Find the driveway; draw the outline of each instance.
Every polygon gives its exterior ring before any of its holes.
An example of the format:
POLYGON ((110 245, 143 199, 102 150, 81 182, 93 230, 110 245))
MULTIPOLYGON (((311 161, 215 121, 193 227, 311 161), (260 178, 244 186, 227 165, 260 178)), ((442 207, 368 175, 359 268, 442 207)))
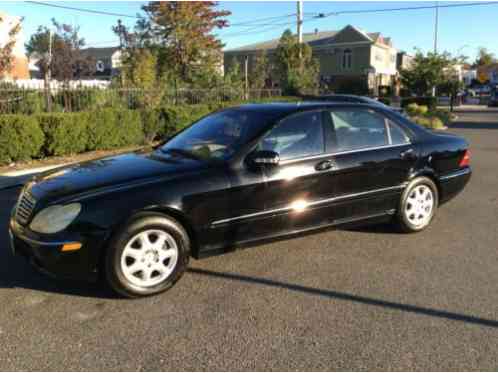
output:
POLYGON ((355 230, 335 230, 266 245, 200 261, 192 261, 188 273, 170 292, 159 296, 137 300, 122 300, 96 286, 55 282, 36 273, 19 258, 13 258, 8 250, 7 219, 19 189, 0 192, 0 223, 3 228, 0 238, 0 370, 496 370, 498 363, 498 112, 463 112, 451 131, 463 135, 470 141, 474 174, 469 186, 457 199, 442 207, 430 228, 418 234, 406 235, 395 233, 388 225, 355 230))

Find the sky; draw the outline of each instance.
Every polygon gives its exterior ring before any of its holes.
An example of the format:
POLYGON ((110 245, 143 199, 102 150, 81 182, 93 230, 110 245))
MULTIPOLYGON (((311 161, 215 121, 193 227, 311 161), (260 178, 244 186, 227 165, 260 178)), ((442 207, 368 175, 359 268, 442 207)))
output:
MULTIPOLYGON (((304 1, 304 32, 334 30, 338 30, 350 24, 369 32, 380 32, 384 35, 392 38, 394 46, 398 49, 413 53, 415 46, 424 51, 433 50, 435 10, 420 10, 362 14, 340 14, 321 19, 313 19, 311 14, 359 10, 434 5, 435 2, 408 1, 370 2, 360 1, 326 2, 304 1)), ((475 58, 477 48, 481 46, 498 55, 498 1, 492 5, 439 9, 438 50, 469 56, 471 61, 475 58)), ((217 7, 233 12, 227 19, 235 25, 217 32, 227 49, 279 37, 287 26, 296 31, 295 16, 283 17, 296 12, 296 1, 254 2, 233 2, 221 1, 217 7), (263 25, 247 25, 247 22, 270 17, 282 17, 272 20, 260 21, 263 25), (238 23, 246 23, 246 26, 234 26, 238 23)), ((80 32, 90 47, 117 46, 117 39, 111 29, 119 17, 93 14, 44 6, 26 2, 0 1, 0 10, 10 14, 24 17, 23 26, 23 36, 26 41, 39 25, 49 25, 52 17, 61 22, 80 26, 80 32)), ((141 12, 141 6, 145 2, 105 1, 89 1, 67 2, 57 1, 53 4, 133 15, 141 12)), ((132 25, 136 22, 131 18, 122 18, 125 24, 132 25)), ((456 3, 439 1, 440 5, 456 3)))

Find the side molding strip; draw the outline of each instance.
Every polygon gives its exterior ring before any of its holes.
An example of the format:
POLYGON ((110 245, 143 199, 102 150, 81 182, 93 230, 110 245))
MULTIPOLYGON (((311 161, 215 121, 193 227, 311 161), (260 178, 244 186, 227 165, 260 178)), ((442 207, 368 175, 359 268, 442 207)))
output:
MULTIPOLYGON (((368 195, 378 193, 390 191, 401 190, 405 188, 409 184, 405 182, 397 186, 384 188, 351 194, 334 197, 316 201, 309 202, 305 207, 311 207, 318 206, 324 204, 335 202, 368 195)), ((224 219, 212 222, 211 227, 215 226, 225 224, 232 222, 261 216, 277 214, 278 213, 287 212, 293 210, 295 207, 291 205, 280 208, 248 214, 226 219, 224 219)))
POLYGON ((465 169, 454 172, 444 176, 440 176, 439 178, 442 182, 443 181, 457 177, 466 175, 470 173, 471 171, 471 169, 469 168, 465 168, 465 169))

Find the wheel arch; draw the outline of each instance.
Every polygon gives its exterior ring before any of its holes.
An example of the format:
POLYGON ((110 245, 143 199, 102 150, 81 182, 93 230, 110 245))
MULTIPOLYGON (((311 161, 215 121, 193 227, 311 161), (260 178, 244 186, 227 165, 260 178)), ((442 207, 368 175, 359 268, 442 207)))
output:
POLYGON ((157 215, 175 220, 178 223, 184 228, 190 240, 190 256, 196 258, 198 257, 198 249, 197 238, 193 226, 187 217, 182 213, 180 211, 170 207, 162 206, 156 206, 143 209, 142 210, 134 211, 119 221, 119 223, 114 226, 106 242, 105 249, 100 252, 98 263, 98 271, 100 276, 104 275, 105 259, 108 249, 109 244, 123 226, 127 225, 138 219, 146 216, 157 215))
POLYGON ((432 180, 435 185, 436 185, 438 196, 438 206, 440 198, 441 200, 442 190, 439 178, 438 178, 436 173, 433 169, 426 167, 425 168, 418 170, 410 175, 408 182, 409 183, 413 180, 418 177, 426 177, 432 180))

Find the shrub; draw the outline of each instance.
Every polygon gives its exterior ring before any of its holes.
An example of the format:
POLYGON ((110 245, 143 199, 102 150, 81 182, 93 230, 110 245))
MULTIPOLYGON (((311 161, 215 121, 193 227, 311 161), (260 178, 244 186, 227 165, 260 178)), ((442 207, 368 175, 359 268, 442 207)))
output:
POLYGON ((411 120, 418 124, 430 129, 439 130, 447 129, 446 128, 446 127, 442 120, 440 118, 433 116, 413 116, 415 117, 411 117, 411 120))
POLYGON ((416 116, 418 111, 418 105, 415 103, 411 103, 405 107, 405 110, 409 116, 416 116))
POLYGON ((408 105, 405 107, 407 113, 411 116, 423 116, 427 114, 428 113, 428 109, 426 106, 415 104, 417 103, 412 103, 408 105))
POLYGON ((164 125, 160 133, 164 137, 170 136, 196 121, 205 115, 209 114, 212 110, 212 106, 206 105, 186 105, 184 106, 169 106, 162 108, 161 115, 164 121, 164 125))
POLYGON ((152 142, 157 139, 160 134, 161 134, 164 127, 164 119, 162 115, 160 110, 152 109, 145 109, 140 111, 143 130, 144 132, 144 140, 148 143, 152 142))
POLYGON ((43 149, 45 155, 49 156, 54 155, 59 156, 79 153, 86 150, 88 141, 88 113, 53 113, 51 114, 42 114, 37 117, 41 128, 45 135, 45 143, 43 149))
POLYGON ((426 106, 429 110, 435 110, 437 106, 437 98, 435 97, 424 97, 420 96, 422 97, 412 97, 402 98, 401 103, 401 107, 404 108, 413 103, 417 103, 415 104, 420 105, 426 106))
POLYGON ((99 150, 110 149, 122 146, 126 146, 143 143, 144 139, 144 135, 140 113, 138 111, 126 110, 104 109, 99 109, 89 114, 88 125, 88 150, 99 150))
POLYGON ((392 102, 390 98, 386 97, 380 97, 379 96, 378 101, 388 106, 390 106, 392 102))
POLYGON ((0 163, 7 163, 12 161, 25 160, 35 157, 40 156, 40 151, 44 142, 44 135, 35 117, 22 115, 0 115, 0 163))

